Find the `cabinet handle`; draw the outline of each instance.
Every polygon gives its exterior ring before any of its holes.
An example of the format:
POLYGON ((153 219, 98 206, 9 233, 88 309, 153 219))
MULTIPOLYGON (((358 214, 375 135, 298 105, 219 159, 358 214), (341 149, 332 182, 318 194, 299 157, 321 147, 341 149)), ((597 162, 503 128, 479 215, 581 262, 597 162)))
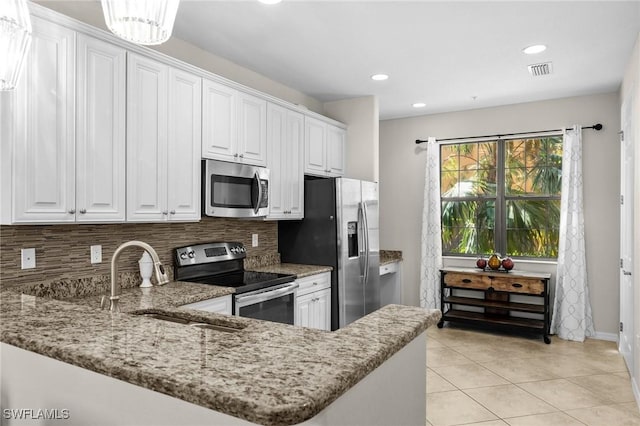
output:
POLYGON ((312 282, 314 283, 311 285, 316 286, 319 284, 317 282, 312 282))
POLYGON ((238 156, 237 152, 236 154, 233 155, 234 158, 237 158, 238 156))
POLYGON ((175 210, 171 210, 170 213, 171 215, 175 215, 176 213, 176 211, 175 210))
POLYGON ((163 211, 162 214, 166 216, 167 214, 168 216, 168 211, 163 211))
POLYGON ((86 209, 82 209, 78 212, 81 214, 86 214, 87 210, 86 209))
POLYGON ((464 283, 470 283, 473 281, 470 279, 466 279, 466 278, 461 281, 464 283))
POLYGON ((75 214, 76 212, 76 210, 75 209, 71 209, 67 212, 70 214, 75 214))
POLYGON ((518 283, 513 283, 512 286, 516 288, 522 288, 523 286, 522 284, 518 283))
POLYGON ((244 158, 244 154, 240 154, 239 156, 240 158, 244 158))

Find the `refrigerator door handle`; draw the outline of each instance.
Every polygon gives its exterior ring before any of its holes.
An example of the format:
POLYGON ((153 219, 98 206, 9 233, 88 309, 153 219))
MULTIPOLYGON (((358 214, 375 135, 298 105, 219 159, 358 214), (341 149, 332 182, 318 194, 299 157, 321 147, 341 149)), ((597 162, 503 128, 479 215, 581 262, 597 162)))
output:
POLYGON ((369 234, 368 232, 369 228, 368 221, 367 206, 366 201, 362 201, 363 221, 364 226, 363 231, 365 255, 364 283, 365 287, 368 283, 369 276, 370 256, 369 249, 370 251, 369 238, 369 234))
POLYGON ((363 207, 361 202, 358 204, 357 223, 358 230, 357 228, 358 259, 360 271, 360 276, 364 281, 366 272, 364 255, 366 255, 365 237, 363 231, 365 227, 363 207))

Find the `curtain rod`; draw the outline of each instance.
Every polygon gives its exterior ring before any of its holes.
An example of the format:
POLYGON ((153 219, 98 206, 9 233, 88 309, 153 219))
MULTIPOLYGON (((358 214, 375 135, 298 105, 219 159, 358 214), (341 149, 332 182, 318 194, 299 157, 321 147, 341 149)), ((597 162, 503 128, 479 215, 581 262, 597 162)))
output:
MULTIPOLYGON (((462 140, 471 139, 482 139, 494 137, 499 139, 506 136, 514 136, 532 134, 539 133, 556 132, 560 132, 564 129, 553 129, 551 130, 544 130, 525 132, 502 134, 489 135, 481 136, 459 137, 454 138, 450 138, 436 139, 437 142, 444 141, 462 140)), ((603 128, 603 124, 598 123, 591 126, 586 127, 582 127, 582 129, 593 129, 597 131, 601 130, 603 128)), ((419 144, 429 142, 426 140, 421 140, 417 139, 414 143, 419 144)))

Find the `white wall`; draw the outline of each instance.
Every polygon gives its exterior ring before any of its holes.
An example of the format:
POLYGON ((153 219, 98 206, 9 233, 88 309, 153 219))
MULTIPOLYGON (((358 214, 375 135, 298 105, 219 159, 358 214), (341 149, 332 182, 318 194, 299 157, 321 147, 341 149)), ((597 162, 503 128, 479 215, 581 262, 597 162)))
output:
POLYGON ((377 96, 368 96, 324 103, 324 114, 348 125, 346 155, 347 159, 346 170, 346 177, 377 182, 379 175, 379 109, 377 96))
MULTIPOLYGON (((323 111, 321 102, 307 95, 232 62, 172 36, 170 40, 158 46, 148 46, 153 49, 180 60, 247 86, 295 104, 300 104, 322 115, 323 111)), ((107 31, 101 6, 100 1, 87 1, 69 0, 65 1, 45 0, 37 0, 33 2, 88 24, 107 31)))
POLYGON ((634 131, 633 140, 635 141, 634 148, 635 161, 634 162, 634 184, 635 188, 634 209, 634 268, 632 277, 634 282, 634 329, 636 334, 634 345, 634 375, 633 379, 637 402, 640 402, 640 395, 638 392, 638 384, 640 384, 640 280, 639 276, 640 266, 640 213, 640 196, 637 196, 640 185, 640 32, 627 67, 620 93, 620 106, 630 96, 634 98, 632 105, 632 116, 635 120, 633 123, 634 131))
MULTIPOLYGON (((575 124, 586 126, 602 122, 603 131, 583 130, 584 155, 583 163, 585 193, 584 198, 588 272, 595 328, 598 333, 611 333, 608 337, 616 337, 619 318, 618 264, 619 260, 619 163, 620 147, 617 133, 620 125, 618 93, 603 94, 513 105, 384 121, 380 122, 380 209, 381 249, 402 250, 404 259, 403 292, 405 304, 419 305, 419 271, 421 219, 423 201, 425 145, 416 145, 415 140, 432 136, 443 138, 556 129, 575 124)), ((542 263, 528 264, 516 261, 516 268, 552 272, 555 265, 542 263)), ((447 264, 471 264, 474 260, 447 260, 447 264)))

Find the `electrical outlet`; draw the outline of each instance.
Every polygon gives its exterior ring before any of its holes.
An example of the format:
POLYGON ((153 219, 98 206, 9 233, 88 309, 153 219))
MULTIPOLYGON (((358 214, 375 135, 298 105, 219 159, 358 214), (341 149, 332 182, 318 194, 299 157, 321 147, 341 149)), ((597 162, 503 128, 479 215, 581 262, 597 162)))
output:
POLYGON ((102 246, 100 245, 93 245, 91 246, 90 247, 90 255, 91 263, 94 264, 101 263, 102 261, 102 246))
POLYGON ((21 249, 21 269, 31 269, 36 268, 36 257, 35 248, 30 248, 26 249, 21 249))
POLYGON ((252 247, 258 247, 259 243, 258 236, 258 234, 252 234, 252 247))

